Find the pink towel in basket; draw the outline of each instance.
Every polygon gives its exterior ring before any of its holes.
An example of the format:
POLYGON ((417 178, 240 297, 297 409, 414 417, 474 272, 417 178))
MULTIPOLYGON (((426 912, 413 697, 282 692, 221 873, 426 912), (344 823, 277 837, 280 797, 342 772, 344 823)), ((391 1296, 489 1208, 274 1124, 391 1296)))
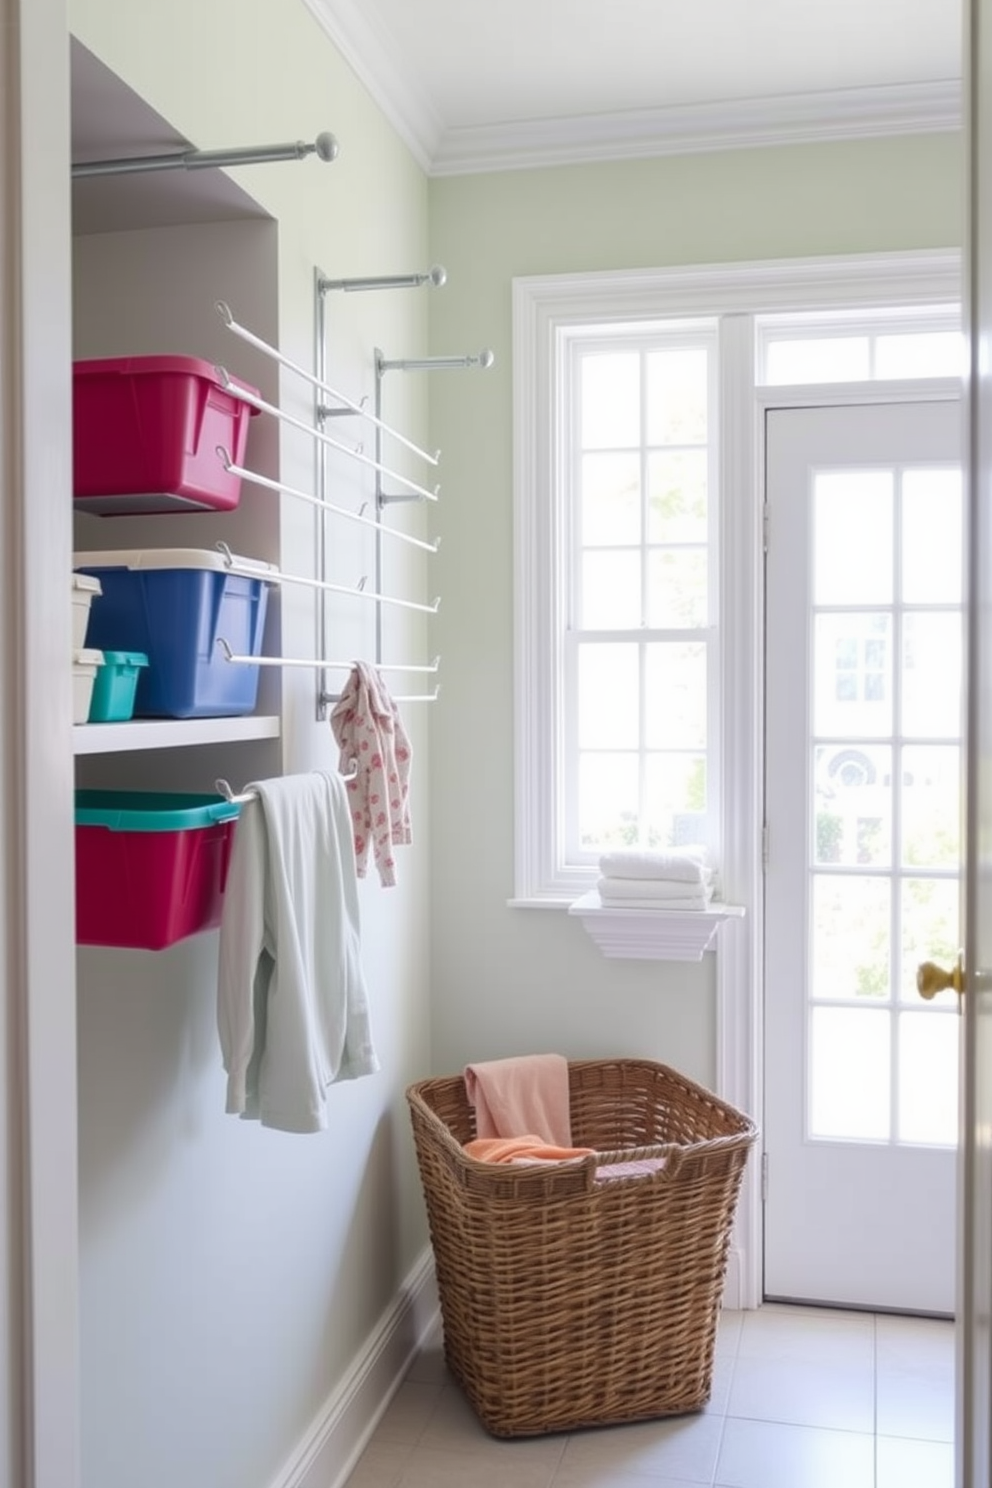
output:
POLYGON ((567 1060, 556 1053, 515 1057, 467 1065, 464 1074, 468 1100, 475 1109, 477 1138, 532 1136, 556 1148, 572 1148, 567 1060))
POLYGON ((546 1142, 531 1133, 517 1137, 509 1138, 483 1138, 472 1140, 465 1144, 465 1152, 476 1160, 495 1163, 514 1163, 537 1164, 580 1160, 595 1153, 593 1148, 560 1147, 546 1142))

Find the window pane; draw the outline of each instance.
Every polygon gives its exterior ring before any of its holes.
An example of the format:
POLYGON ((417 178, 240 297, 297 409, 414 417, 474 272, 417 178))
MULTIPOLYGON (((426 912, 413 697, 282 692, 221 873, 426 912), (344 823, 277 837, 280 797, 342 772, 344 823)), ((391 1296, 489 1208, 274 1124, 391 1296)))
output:
POLYGON ((705 451, 655 451, 648 455, 648 494, 647 539, 650 543, 677 542, 701 542, 707 539, 707 457, 705 451))
POLYGON ((810 1062, 811 1087, 810 1134, 815 1138, 886 1140, 890 1132, 890 1014, 884 1010, 819 1008, 812 1011, 810 1034, 812 1044, 810 1062))
POLYGON ((631 448, 640 444, 640 357, 636 351, 625 352, 589 353, 583 355, 580 368, 581 414, 580 444, 583 449, 631 448))
POLYGON ((891 864, 892 823, 891 748, 867 744, 818 746, 814 752, 814 861, 818 864, 868 865, 885 868, 891 864))
POLYGON ((962 535, 962 483, 960 470, 906 470, 902 485, 903 509, 903 598, 906 603, 961 603, 963 590, 962 535))
POLYGON ((651 551, 648 556, 648 596, 647 625, 653 629, 692 628, 704 627, 707 622, 708 556, 704 548, 670 548, 651 551))
POLYGON ((707 371, 708 355, 705 348, 677 347, 668 350, 648 352, 646 360, 647 396, 647 423, 646 442, 651 445, 704 443, 707 432, 707 371))
POLYGON ((645 670, 645 718, 646 744, 648 749, 704 749, 706 744, 707 650, 699 644, 653 643, 646 647, 645 670))
MULTIPOLYGON (((901 914, 901 965, 899 983, 900 1000, 919 1006, 920 1001, 916 983, 917 969, 923 961, 933 961, 938 964, 951 965, 956 961, 960 944, 959 885, 957 880, 927 878, 919 877, 905 880, 902 885, 901 914)), ((934 1004, 956 1005, 957 995, 951 988, 940 993, 933 999, 934 1004)))
POLYGON ((904 734, 938 738, 959 737, 962 731, 962 658, 963 620, 960 613, 910 614, 905 615, 902 690, 902 730, 904 734))
POLYGON ((960 332, 925 332, 877 336, 875 347, 875 377, 881 379, 898 379, 959 376, 965 371, 965 344, 960 332))
POLYGON ((637 749, 639 742, 639 714, 638 647, 634 644, 611 645, 587 643, 578 648, 578 743, 580 750, 597 749, 637 749))
POLYGON ((830 876, 816 873, 812 880, 811 968, 810 985, 812 998, 826 1000, 888 998, 890 991, 891 898, 889 878, 859 876, 830 876))
POLYGON ((578 624, 582 629, 636 629, 641 624, 641 561, 640 550, 613 551, 593 550, 583 553, 581 565, 581 601, 578 624))
POLYGON ((767 346, 766 367, 766 381, 774 385, 859 380, 869 378, 869 341, 867 336, 825 337, 771 341, 767 346))
POLYGON ((958 1019, 924 1010, 902 1013, 899 1018, 899 1059, 898 1136, 901 1141, 923 1144, 956 1145, 958 1128, 958 1019))
POLYGON ((879 737, 892 733, 891 616, 885 613, 851 613, 843 614, 821 614, 814 620, 813 732, 819 735, 855 737, 879 737))
POLYGON ((582 847, 587 850, 593 850, 635 845, 638 839, 638 762, 636 754, 592 754, 584 753, 579 755, 578 770, 579 794, 579 834, 582 847))
POLYGON ((646 847, 660 847, 704 843, 707 835, 706 808, 706 763, 703 755, 649 753, 646 758, 645 775, 645 805, 646 831, 642 845, 646 847))
POLYGON ((819 472, 814 479, 814 603, 818 605, 858 604, 873 605, 890 603, 892 596, 892 571, 891 560, 893 525, 893 476, 891 471, 819 472))
POLYGON ((906 746, 902 752, 902 776, 901 780, 903 857, 904 864, 916 867, 942 868, 957 871, 961 860, 960 822, 962 805, 961 790, 961 751, 955 746, 906 746))
POLYGON ((641 537, 640 460, 636 453, 596 453, 583 455, 581 463, 581 542, 586 546, 628 545, 640 543, 641 537))

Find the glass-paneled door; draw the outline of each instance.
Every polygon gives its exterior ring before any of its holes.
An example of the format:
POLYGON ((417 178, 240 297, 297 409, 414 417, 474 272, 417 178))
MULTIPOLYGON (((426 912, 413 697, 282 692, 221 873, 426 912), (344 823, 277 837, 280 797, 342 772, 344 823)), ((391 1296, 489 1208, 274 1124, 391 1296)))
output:
POLYGON ((773 410, 767 414, 766 479, 769 525, 767 568, 766 913, 765 1295, 771 1297, 950 1314, 954 1296, 954 1213, 959 1017, 953 990, 924 1001, 916 990, 918 962, 955 960, 960 942, 960 825, 962 778, 962 497, 959 406, 956 401, 773 410))

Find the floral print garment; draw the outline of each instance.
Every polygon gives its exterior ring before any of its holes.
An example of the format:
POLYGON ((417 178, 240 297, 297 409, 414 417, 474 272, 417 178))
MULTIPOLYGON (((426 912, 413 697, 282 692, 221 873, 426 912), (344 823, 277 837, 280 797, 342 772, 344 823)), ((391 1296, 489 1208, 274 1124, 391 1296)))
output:
POLYGON ((346 774, 357 767, 357 775, 348 785, 358 877, 365 877, 370 844, 382 886, 396 885, 393 845, 409 844, 412 839, 409 811, 410 744, 396 706, 377 669, 365 662, 356 662, 346 685, 330 716, 331 729, 340 749, 339 769, 346 774))

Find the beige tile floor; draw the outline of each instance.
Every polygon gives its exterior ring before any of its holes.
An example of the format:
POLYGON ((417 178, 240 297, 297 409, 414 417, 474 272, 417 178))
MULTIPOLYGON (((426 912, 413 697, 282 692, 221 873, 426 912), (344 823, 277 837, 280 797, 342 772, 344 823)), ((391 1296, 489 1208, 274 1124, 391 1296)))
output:
POLYGON ((347 1488, 700 1488, 953 1488, 953 1325, 939 1321, 768 1305, 755 1312, 724 1312, 719 1329, 712 1401, 704 1412, 688 1417, 511 1441, 494 1440, 481 1426, 444 1365, 439 1338, 432 1338, 415 1360, 349 1480, 347 1488))

